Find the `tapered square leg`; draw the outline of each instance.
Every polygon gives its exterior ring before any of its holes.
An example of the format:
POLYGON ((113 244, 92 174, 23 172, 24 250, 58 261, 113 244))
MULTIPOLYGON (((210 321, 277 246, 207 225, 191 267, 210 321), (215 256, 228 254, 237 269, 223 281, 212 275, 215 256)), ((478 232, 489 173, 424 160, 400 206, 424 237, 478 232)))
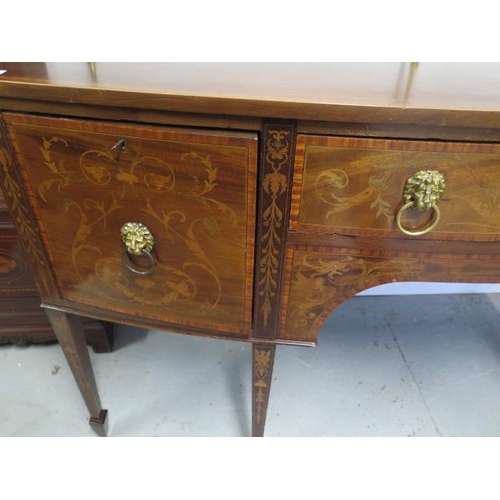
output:
POLYGON ((105 436, 107 433, 107 410, 102 409, 100 400, 83 329, 81 320, 79 317, 64 313, 56 310, 46 309, 47 314, 57 337, 82 396, 90 414, 90 425, 99 436, 105 436))
POLYGON ((272 376, 276 346, 271 344, 253 344, 253 379, 252 402, 252 437, 262 437, 264 433, 272 376))
POLYGON ((96 434, 100 437, 106 437, 108 430, 108 421, 107 417, 108 411, 106 410, 101 410, 100 414, 98 418, 90 417, 89 422, 90 425, 96 434))

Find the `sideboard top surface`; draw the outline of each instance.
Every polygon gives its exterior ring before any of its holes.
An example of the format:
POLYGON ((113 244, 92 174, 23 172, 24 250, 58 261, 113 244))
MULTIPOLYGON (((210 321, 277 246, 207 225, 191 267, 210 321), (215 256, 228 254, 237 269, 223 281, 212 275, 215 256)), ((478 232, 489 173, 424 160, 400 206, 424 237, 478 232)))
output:
POLYGON ((193 63, 12 63, 0 63, 0 69, 8 70, 0 76, 0 97, 157 110, 315 120, 322 121, 412 123, 431 125, 463 126, 466 119, 468 126, 500 127, 500 63, 193 63))

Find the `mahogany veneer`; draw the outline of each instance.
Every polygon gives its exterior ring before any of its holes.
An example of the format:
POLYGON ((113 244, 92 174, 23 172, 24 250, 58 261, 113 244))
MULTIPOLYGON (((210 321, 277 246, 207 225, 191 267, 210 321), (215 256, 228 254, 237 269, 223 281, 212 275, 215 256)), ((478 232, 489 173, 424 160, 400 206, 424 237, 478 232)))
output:
POLYGON ((81 318, 90 318, 253 343, 253 436, 263 436, 276 344, 314 346, 323 321, 341 302, 367 287, 394 281, 500 282, 498 242, 500 233, 500 64, 206 64, 2 63, 7 72, 0 76, 0 175, 3 192, 47 312, 90 413, 90 423, 99 435, 105 435, 107 411, 102 409, 83 336, 81 318))

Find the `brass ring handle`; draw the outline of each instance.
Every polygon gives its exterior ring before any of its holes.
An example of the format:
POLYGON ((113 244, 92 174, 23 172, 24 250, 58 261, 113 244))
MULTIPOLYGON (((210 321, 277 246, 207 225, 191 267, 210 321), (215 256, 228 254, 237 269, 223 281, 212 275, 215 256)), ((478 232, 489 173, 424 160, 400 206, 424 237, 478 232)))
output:
POLYGON ((418 230, 414 231, 407 229, 402 226, 401 219, 404 212, 408 209, 413 207, 414 203, 412 200, 401 207, 397 215, 396 220, 399 230, 405 234, 412 236, 418 236, 423 235, 433 230, 437 225, 439 221, 440 217, 440 210, 437 204, 432 204, 430 208, 434 210, 434 218, 431 224, 426 228, 422 230, 418 230))
POLYGON ((438 203, 444 192, 446 185, 443 175, 438 171, 428 171, 419 171, 414 174, 406 181, 403 193, 404 204, 397 213, 396 220, 397 225, 400 231, 407 235, 414 236, 419 236, 430 232, 436 227, 440 219, 441 214, 438 203), (408 209, 423 211, 434 210, 434 217, 430 225, 422 230, 411 230, 402 226, 401 219, 404 213, 408 209))
POLYGON ((122 241, 125 246, 122 251, 121 256, 123 265, 133 273, 145 276, 153 274, 155 267, 155 261, 151 253, 155 242, 152 234, 144 224, 135 222, 126 222, 120 229, 122 241), (143 256, 147 257, 150 264, 148 269, 143 271, 134 265, 129 255, 143 256))
POLYGON ((155 270, 155 261, 153 257, 149 251, 143 251, 142 255, 148 258, 150 263, 150 267, 144 271, 135 266, 130 258, 129 254, 126 248, 124 248, 121 254, 122 262, 125 267, 132 272, 136 274, 144 276, 148 276, 153 274, 155 270))

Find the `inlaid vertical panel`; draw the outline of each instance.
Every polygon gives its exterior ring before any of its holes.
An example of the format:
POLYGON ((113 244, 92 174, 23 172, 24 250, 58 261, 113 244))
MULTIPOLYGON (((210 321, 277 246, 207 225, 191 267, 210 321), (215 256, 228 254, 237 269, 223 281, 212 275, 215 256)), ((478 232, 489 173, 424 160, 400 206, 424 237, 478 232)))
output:
POLYGON ((257 228, 256 251, 256 272, 254 301, 254 336, 262 338, 275 338, 277 334, 277 328, 281 296, 281 288, 282 278, 281 274, 288 220, 295 139, 295 128, 291 123, 266 123, 263 129, 261 144, 261 171, 259 177, 259 208, 257 228))
POLYGON ((0 183, 4 198, 15 224, 19 236, 23 244, 24 249, 40 292, 45 300, 55 297, 57 293, 50 271, 39 233, 25 192, 18 167, 15 162, 10 146, 7 133, 2 120, 0 120, 0 183))

